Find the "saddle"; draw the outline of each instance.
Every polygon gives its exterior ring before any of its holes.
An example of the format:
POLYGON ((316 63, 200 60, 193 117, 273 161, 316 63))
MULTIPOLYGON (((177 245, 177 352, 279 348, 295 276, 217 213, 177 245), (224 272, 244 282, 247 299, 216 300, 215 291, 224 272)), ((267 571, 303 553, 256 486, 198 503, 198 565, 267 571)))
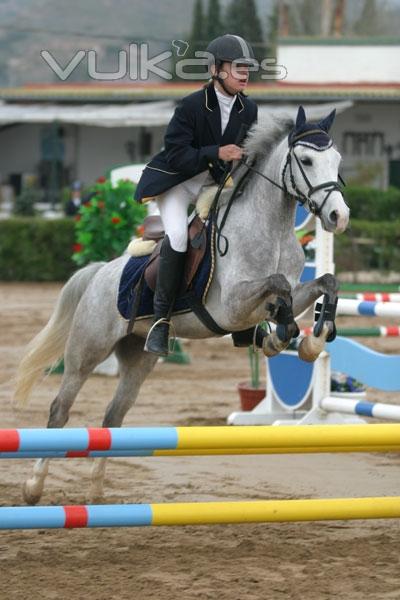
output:
MULTIPOLYGON (((189 242, 185 265, 181 292, 185 292, 190 285, 204 256, 206 249, 206 232, 202 220, 196 215, 190 223, 188 229, 189 242), (191 243, 196 237, 196 248, 191 243)), ((148 286, 155 291, 161 246, 165 235, 161 218, 159 215, 152 215, 145 218, 144 222, 143 241, 152 241, 157 243, 152 252, 147 266, 145 270, 144 277, 148 286)))

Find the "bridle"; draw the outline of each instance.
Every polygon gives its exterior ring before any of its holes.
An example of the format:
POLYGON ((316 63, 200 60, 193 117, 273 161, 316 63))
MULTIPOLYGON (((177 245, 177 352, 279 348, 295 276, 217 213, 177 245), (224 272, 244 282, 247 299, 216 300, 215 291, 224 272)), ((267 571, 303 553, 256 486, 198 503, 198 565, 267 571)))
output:
POLYGON ((252 165, 242 158, 239 162, 245 165, 249 169, 255 172, 283 191, 287 197, 295 197, 301 205, 307 205, 310 212, 316 216, 320 216, 323 209, 330 195, 334 190, 339 191, 343 196, 343 190, 342 186, 346 185, 339 173, 337 181, 327 181, 314 186, 311 183, 303 167, 294 150, 296 145, 299 140, 305 137, 323 132, 319 129, 306 131, 294 137, 291 141, 282 172, 282 183, 281 185, 267 176, 252 165), (293 156, 299 168, 301 174, 308 188, 307 194, 304 194, 298 187, 295 180, 292 167, 293 163, 293 156), (322 188, 327 192, 321 204, 317 205, 311 197, 314 193, 322 188), (287 169, 289 172, 290 182, 291 186, 295 193, 290 192, 286 184, 285 178, 287 169))
MULTIPOLYGON (((286 197, 297 200, 302 206, 306 204, 310 212, 316 216, 320 216, 323 208, 332 192, 336 190, 343 194, 342 186, 346 185, 339 173, 337 181, 329 181, 313 186, 306 174, 294 150, 297 143, 300 145, 299 140, 312 134, 327 134, 321 129, 312 129, 297 135, 290 142, 282 174, 281 184, 275 181, 254 167, 255 159, 250 165, 245 156, 239 159, 231 172, 226 174, 219 186, 212 205, 210 209, 215 226, 216 233, 217 249, 220 256, 225 256, 228 251, 229 245, 229 240, 221 233, 224 227, 232 205, 236 197, 242 193, 242 188, 250 171, 254 172, 261 176, 283 192, 286 197), (246 165, 247 170, 240 178, 234 188, 222 217, 220 225, 217 222, 220 209, 218 206, 219 197, 225 185, 228 178, 232 176, 242 165, 246 165), (295 180, 292 167, 292 155, 296 161, 303 178, 308 188, 307 194, 304 194, 298 187, 295 180), (325 189, 327 192, 320 206, 310 197, 319 189, 325 189), (287 169, 289 171, 290 183, 295 193, 289 191, 285 179, 287 169), (221 240, 224 240, 224 248, 221 248, 221 240)), ((200 242, 200 235, 198 235, 199 240, 192 240, 192 244, 195 248, 200 242)))

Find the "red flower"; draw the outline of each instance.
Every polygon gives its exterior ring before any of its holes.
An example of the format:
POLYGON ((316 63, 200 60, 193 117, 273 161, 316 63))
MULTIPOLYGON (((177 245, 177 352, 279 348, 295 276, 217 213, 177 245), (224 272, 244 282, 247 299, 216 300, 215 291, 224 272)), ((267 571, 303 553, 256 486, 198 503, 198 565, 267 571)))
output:
POLYGON ((144 232, 144 226, 143 224, 138 226, 137 225, 136 232, 138 236, 143 236, 144 232))
POLYGON ((88 207, 92 206, 91 202, 89 201, 86 202, 85 203, 84 201, 83 206, 88 207))
POLYGON ((99 201, 98 204, 98 208, 100 209, 104 209, 105 205, 105 202, 103 201, 99 201))
POLYGON ((113 224, 117 224, 121 222, 121 218, 119 217, 112 217, 111 221, 113 224))
POLYGON ((74 252, 77 253, 81 252, 83 249, 83 245, 79 243, 73 244, 73 248, 72 246, 74 252))
POLYGON ((81 220, 81 216, 82 215, 78 214, 74 217, 75 222, 76 220, 77 222, 81 220))
POLYGON ((106 182, 107 181, 106 178, 107 177, 101 176, 99 177, 98 177, 96 181, 97 183, 101 183, 101 184, 106 182))

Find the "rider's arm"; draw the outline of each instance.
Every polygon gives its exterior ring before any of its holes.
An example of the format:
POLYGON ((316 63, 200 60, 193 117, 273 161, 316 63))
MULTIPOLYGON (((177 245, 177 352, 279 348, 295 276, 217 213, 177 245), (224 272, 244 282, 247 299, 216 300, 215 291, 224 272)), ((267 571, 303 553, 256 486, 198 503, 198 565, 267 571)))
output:
POLYGON ((195 123, 193 113, 185 103, 181 102, 176 108, 173 116, 166 130, 164 147, 165 147, 167 161, 170 167, 181 172, 191 172, 205 170, 208 168, 208 161, 217 161, 218 155, 219 145, 210 145, 199 148, 195 148, 193 145, 195 130, 195 123))

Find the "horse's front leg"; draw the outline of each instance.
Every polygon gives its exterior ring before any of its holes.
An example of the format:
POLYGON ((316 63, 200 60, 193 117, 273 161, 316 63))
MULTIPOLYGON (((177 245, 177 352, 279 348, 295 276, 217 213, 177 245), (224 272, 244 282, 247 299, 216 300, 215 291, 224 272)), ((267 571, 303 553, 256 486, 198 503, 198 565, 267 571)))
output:
POLYGON ((285 276, 281 274, 273 274, 262 280, 254 281, 243 281, 235 285, 230 295, 223 304, 231 322, 245 322, 249 315, 256 311, 260 312, 261 307, 260 319, 271 320, 277 324, 276 330, 269 334, 265 333, 262 346, 264 354, 269 357, 276 355, 288 346, 292 338, 297 336, 299 331, 293 315, 291 287, 285 276), (268 297, 275 298, 275 302, 268 302, 268 297))
POLYGON ((325 274, 315 280, 300 284, 295 288, 293 296, 293 310, 295 315, 300 314, 314 303, 319 297, 323 295, 323 300, 321 304, 317 305, 316 314, 316 323, 314 327, 313 334, 304 338, 301 343, 298 350, 300 358, 308 362, 314 362, 324 348, 326 340, 329 342, 335 340, 336 334, 335 319, 339 285, 337 279, 331 274, 325 274))

